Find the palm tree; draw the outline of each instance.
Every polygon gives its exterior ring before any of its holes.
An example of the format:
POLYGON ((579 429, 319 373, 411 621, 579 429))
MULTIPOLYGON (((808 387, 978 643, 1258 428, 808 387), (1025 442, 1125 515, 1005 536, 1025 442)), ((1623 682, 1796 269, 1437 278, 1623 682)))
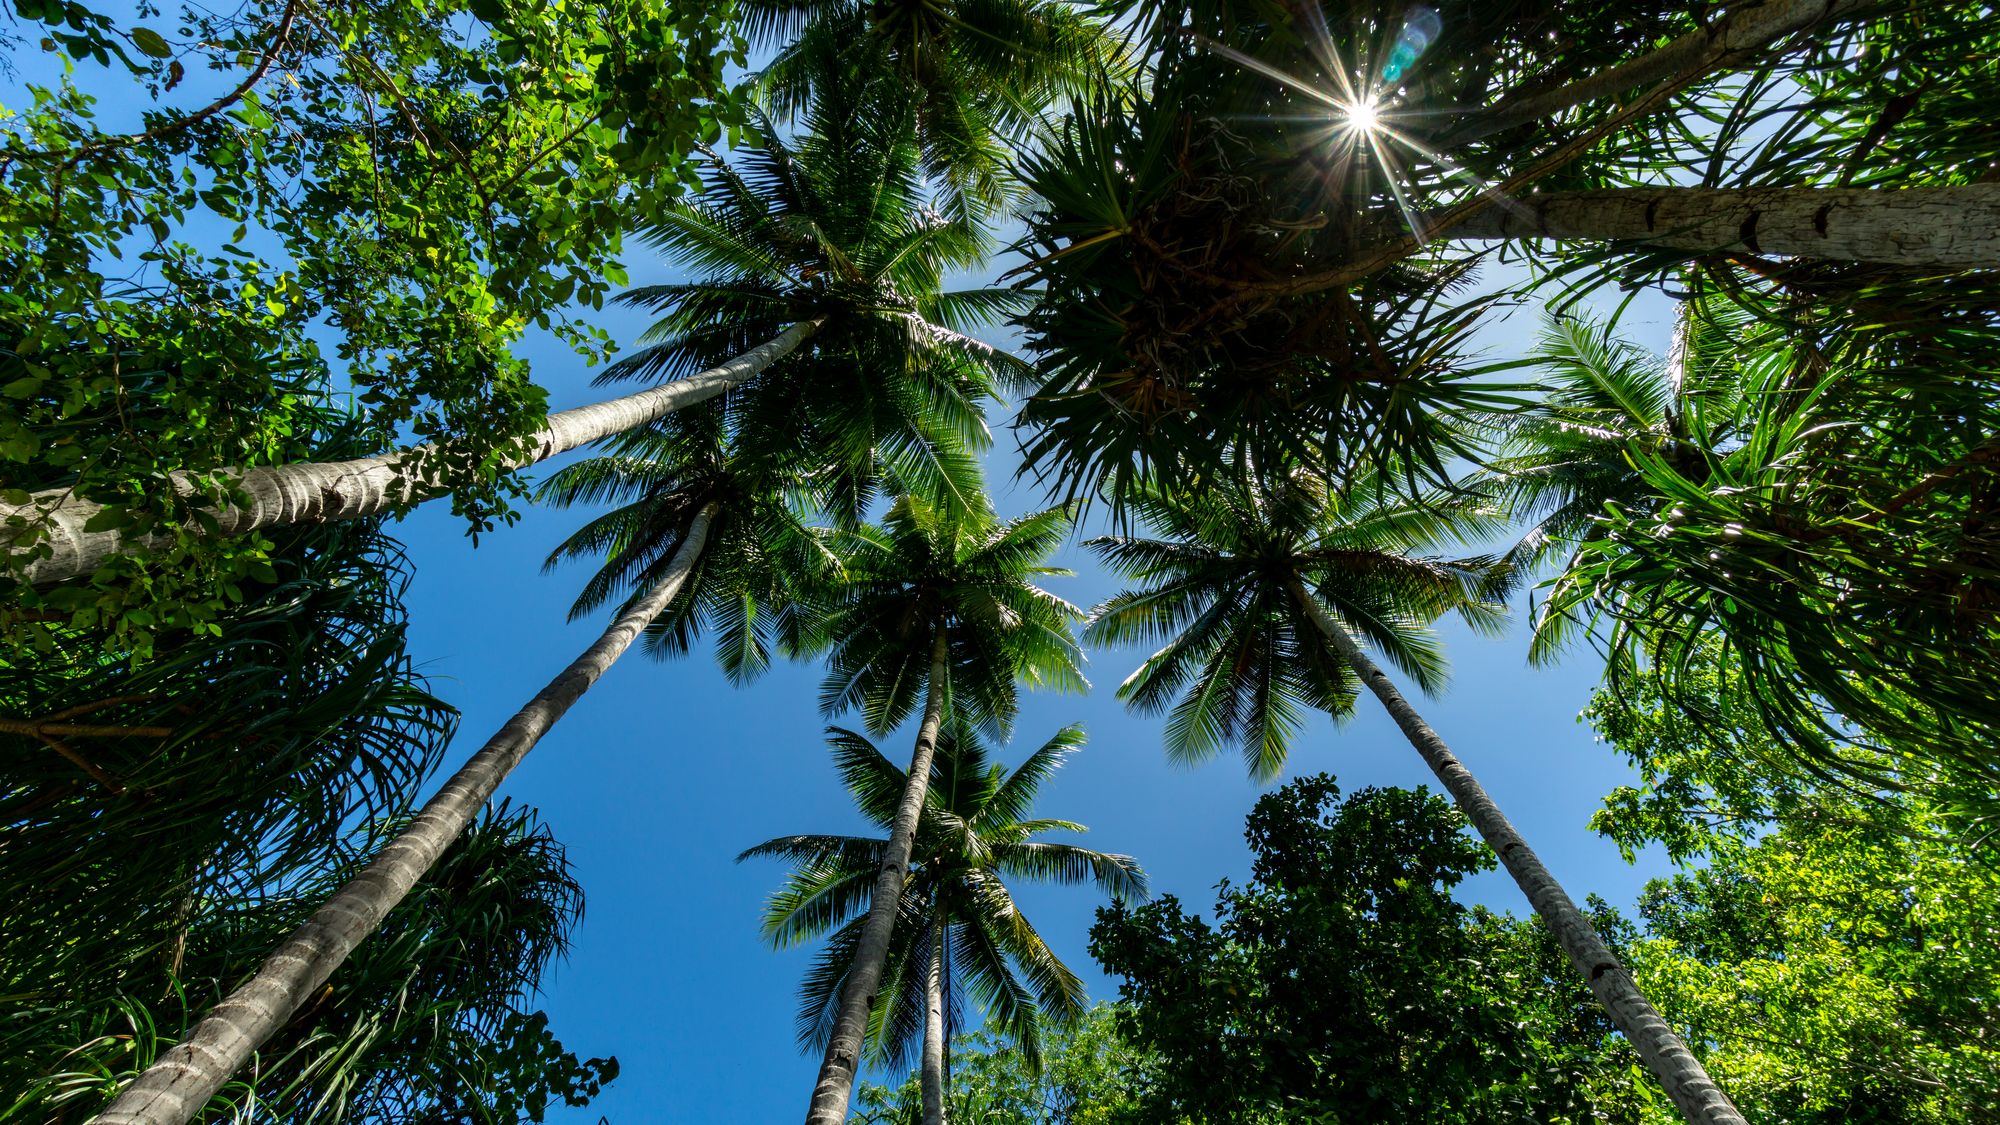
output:
MULTIPOLYGON (((1010 876, 1072 884, 1090 881, 1115 899, 1145 898, 1145 875, 1130 857, 1036 839, 1049 831, 1085 832, 1081 824, 1027 817, 1037 791, 1084 741, 1081 727, 1064 727, 1011 772, 991 761, 988 746, 964 723, 950 723, 941 734, 927 801, 919 824, 887 974, 891 984, 880 992, 872 1019, 873 1058, 900 1068, 920 1038, 926 1125, 942 1123, 947 1051, 962 989, 969 991, 1032 1064, 1040 1059, 1040 1025, 1071 1023, 1085 1011, 1083 983, 1054 955, 1015 904, 1003 878, 1010 876)), ((801 1043, 823 1050, 887 841, 876 837, 801 835, 777 838, 744 851, 738 860, 766 856, 793 861, 793 873, 766 909, 763 931, 781 949, 832 935, 801 990, 801 1043)), ((838 770, 864 815, 883 833, 890 831, 907 776, 862 735, 833 727, 830 740, 838 770)))
MULTIPOLYGON (((815 450, 851 475, 864 476, 879 456, 913 483, 937 482, 942 472, 930 463, 939 447, 989 440, 977 402, 999 383, 1019 383, 1028 371, 1025 363, 964 333, 1022 307, 1023 295, 1008 288, 943 289, 948 273, 979 267, 991 244, 975 222, 941 214, 923 179, 913 113, 884 83, 853 77, 818 88, 801 138, 787 144, 771 131, 735 165, 711 160, 701 193, 640 226, 640 238, 699 275, 692 281, 635 288, 619 300, 663 313, 639 349, 607 370, 598 381, 668 381, 635 394, 554 415, 506 467, 521 468, 731 391, 739 410, 761 413, 769 432, 790 432, 797 448, 815 450)), ((216 507, 217 535, 236 535, 289 524, 361 518, 427 499, 425 465, 451 451, 427 447, 341 462, 292 464, 231 473, 247 502, 216 507)), ((89 573, 119 551, 149 544, 85 526, 105 509, 58 488, 33 495, 25 505, 0 505, 0 521, 19 515, 47 557, 26 560, 21 574, 38 587, 89 573)), ((194 499, 199 483, 184 475, 175 486, 194 499)))
MULTIPOLYGON (((1613 338, 1607 328, 1569 320, 1551 326, 1537 357, 1552 391, 1535 409, 1508 421, 1503 455, 1490 466, 1494 489, 1517 513, 1539 518, 1524 549, 1568 551, 1536 622, 1532 658, 1548 659, 1584 630, 1602 627, 1614 681, 1647 663, 1671 686, 1701 637, 1717 638, 1737 654, 1751 698, 1805 768, 1878 778, 1881 759, 1847 752, 1859 728, 1880 750, 1947 770, 1970 793, 1989 792, 2000 767, 1994 757, 1996 598, 1995 474, 2000 447, 1986 394, 1938 370, 1926 353, 1970 340, 1953 330, 1914 355, 1904 336, 1842 332, 1823 340, 1818 325, 1779 325, 1754 317, 1696 288, 1665 366, 1613 338)), ((1922 304, 1896 304, 1897 315, 1923 316, 1922 304)))
POLYGON ((805 108, 826 84, 859 70, 896 87, 898 97, 913 107, 926 171, 944 182, 955 211, 969 217, 992 213, 1020 192, 1008 168, 1011 148, 1042 127, 1039 115, 1049 106, 1122 68, 1120 39, 1083 6, 1062 0, 991 0, 924 3, 913 0, 754 0, 745 5, 744 26, 754 42, 780 48, 758 77, 758 93, 779 119, 790 119, 805 108))
POLYGON ((1313 473, 1295 471, 1259 479, 1249 471, 1212 482, 1196 493, 1149 491, 1132 498, 1133 510, 1162 537, 1101 537, 1089 543, 1111 567, 1140 585, 1094 608, 1085 637, 1107 645, 1148 638, 1166 642, 1120 687, 1120 695, 1142 712, 1170 710, 1168 753, 1188 761, 1214 754, 1224 740, 1240 740, 1254 776, 1275 775, 1306 707, 1336 713, 1348 706, 1357 681, 1375 694, 1527 896, 1619 1027, 1691 1122, 1740 1123, 1742 1118, 1636 986, 1599 935, 1483 789, 1356 640, 1365 640, 1428 689, 1442 683, 1444 664, 1426 623, 1454 610, 1479 627, 1496 626, 1506 572, 1485 558, 1447 562, 1412 555, 1490 529, 1491 517, 1458 498, 1398 499, 1378 478, 1352 481, 1346 493, 1334 493, 1313 473))
POLYGON ((969 469, 961 492, 980 501, 979 507, 953 508, 910 494, 897 499, 879 527, 863 525, 833 534, 844 572, 840 582, 815 597, 807 625, 794 643, 798 652, 826 654, 829 668, 821 689, 822 710, 831 715, 858 706, 868 729, 879 735, 895 728, 921 707, 922 715, 905 784, 898 798, 865 918, 855 937, 853 965, 841 988, 807 1119, 810 1125, 837 1125, 845 1116, 874 998, 887 960, 939 737, 948 711, 961 721, 1004 731, 1016 711, 1017 683, 1079 691, 1086 688, 1071 624, 1082 617, 1077 608, 1037 587, 1033 579, 1070 573, 1042 564, 1067 533, 1072 521, 1066 509, 1051 509, 1003 523, 985 507, 969 469))
MULTIPOLYGON (((556 557, 602 550, 610 557, 579 598, 579 612, 600 604, 624 586, 634 589, 602 636, 507 722, 443 787, 403 831, 273 952, 256 974, 215 1007, 190 1035, 141 1075, 99 1119, 109 1125, 183 1125, 383 921, 540 739, 645 630, 653 635, 656 652, 683 650, 717 605, 750 605, 782 584, 773 574, 782 562, 813 557, 813 540, 788 514, 765 462, 749 459, 752 471, 742 472, 721 452, 719 412, 707 411, 633 435, 617 455, 576 465, 552 481, 549 491, 562 503, 631 494, 635 501, 595 520, 557 549, 556 557), (632 458, 640 450, 678 457, 675 465, 632 458), (718 561, 707 556, 711 540, 724 552, 718 561), (675 603, 691 582, 691 596, 675 603)), ((748 614, 721 620, 723 663, 737 676, 753 674, 763 663, 756 618, 748 614)))

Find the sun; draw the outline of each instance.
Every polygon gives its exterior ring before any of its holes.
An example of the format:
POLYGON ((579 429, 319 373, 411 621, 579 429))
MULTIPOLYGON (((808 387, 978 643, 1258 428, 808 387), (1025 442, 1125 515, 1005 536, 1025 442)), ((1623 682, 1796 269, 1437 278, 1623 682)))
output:
POLYGON ((1371 133, 1382 127, 1378 108, 1373 98, 1366 98, 1343 104, 1348 126, 1358 132, 1371 133))

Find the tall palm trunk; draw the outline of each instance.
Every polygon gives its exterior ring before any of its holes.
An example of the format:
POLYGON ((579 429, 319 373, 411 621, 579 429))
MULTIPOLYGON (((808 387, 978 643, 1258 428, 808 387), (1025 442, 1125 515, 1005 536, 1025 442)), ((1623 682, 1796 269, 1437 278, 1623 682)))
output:
POLYGON ((917 823, 926 797, 931 766, 944 713, 948 664, 947 634, 941 622, 936 628, 925 708, 904 789, 856 949, 855 959, 841 990, 834 1027, 814 1088, 806 1125, 843 1125, 864 1043, 869 1014, 878 989, 908 871, 917 823))
POLYGON ((1481 786, 1382 671, 1317 600, 1296 580, 1292 591, 1328 641, 1381 702, 1465 815, 1516 881, 1598 999, 1691 1125, 1746 1125, 1745 1119, 1650 1003, 1591 924, 1481 786))
POLYGON ((1600 73, 1556 89, 1503 99, 1496 105, 1469 115, 1468 124, 1448 130, 1435 143, 1444 150, 1587 103, 1612 98, 1656 83, 1688 80, 1753 59, 1779 38, 1824 21, 1840 21, 1868 11, 1872 0, 1762 0, 1716 13, 1713 20, 1655 50, 1600 73))
MULTIPOLYGON (((262 528, 363 518, 382 514, 419 495, 416 471, 439 451, 433 445, 354 460, 259 467, 229 472, 249 500, 240 506, 223 502, 213 512, 220 536, 235 536, 262 528)), ((776 337, 712 369, 638 393, 558 413, 532 438, 531 452, 508 463, 508 468, 521 468, 600 439, 629 430, 742 384, 791 352, 819 328, 822 321, 796 323, 776 337)), ((27 563, 22 576, 37 588, 90 573, 116 554, 167 541, 165 536, 126 538, 116 530, 86 531, 86 523, 105 508, 58 489, 35 494, 25 506, 0 505, 0 525, 13 515, 25 518, 29 529, 44 532, 53 554, 27 563)), ((171 476, 172 487, 184 497, 200 491, 189 473, 177 472, 171 476)))
POLYGON ((926 975, 926 997, 925 1026, 921 1064, 921 1085, 924 1125, 945 1125, 946 1115, 945 1049, 946 1045, 943 976, 945 951, 943 918, 936 918, 933 923, 934 933, 926 975))
POLYGON ((1849 188, 1636 188, 1532 194, 1512 202, 1496 201, 1445 230, 1444 237, 1459 239, 1543 238, 1630 242, 1690 251, 1734 251, 1945 270, 1991 268, 2000 262, 2000 182, 1957 186, 1884 190, 1849 188))
POLYGON ((213 1008, 179 1044, 164 1054, 94 1120, 95 1125, 185 1125, 376 927, 429 869, 534 745, 627 649, 645 627, 675 598, 703 551, 719 506, 711 502, 697 513, 659 584, 614 620, 601 637, 517 712, 442 788, 365 870, 341 889, 269 956, 254 976, 213 1008))

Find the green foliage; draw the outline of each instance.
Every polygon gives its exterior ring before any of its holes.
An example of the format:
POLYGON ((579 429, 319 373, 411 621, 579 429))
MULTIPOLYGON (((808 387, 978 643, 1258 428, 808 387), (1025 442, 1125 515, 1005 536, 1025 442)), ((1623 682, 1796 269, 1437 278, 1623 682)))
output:
MULTIPOLYGON (((967 724, 948 723, 939 742, 888 959, 871 1016, 870 1053, 883 1066, 907 1067, 923 1033, 929 967, 938 964, 948 1037, 968 996, 979 1005, 991 1030, 1008 1037, 1010 1053, 1031 1071, 1041 1065, 1043 1027, 1066 1028, 1084 1013, 1084 986, 1022 914, 1004 880, 1011 878, 1067 884, 1093 883, 1114 899, 1144 898, 1146 877, 1132 858, 1038 838, 1049 832, 1087 832, 1080 823, 1029 816, 1036 792, 1084 742, 1081 728, 1065 727, 1011 771, 991 760, 992 752, 967 724)), ((833 727, 831 742, 840 774, 864 815, 884 834, 879 838, 809 835, 781 837, 746 850, 740 857, 780 857, 796 864, 787 882, 766 907, 763 930, 780 947, 829 938, 801 989, 800 1042, 808 1051, 823 1051, 831 1033, 838 998, 847 979, 907 775, 860 734, 833 727)))
POLYGON ((1873 1121, 1920 1124, 2000 1120, 2000 1054, 1987 1043, 2000 984, 2000 876, 1924 778, 1903 776, 1907 791, 1867 791, 1848 781, 1802 777, 1779 739, 1762 725, 1745 677, 1724 647, 1709 641, 1690 672, 1709 686, 1706 706, 1685 710, 1654 672, 1633 677, 1622 695, 1600 692, 1585 717, 1642 770, 1644 785, 1613 792, 1593 823, 1627 850, 1657 842, 1682 861, 1706 860, 1706 867, 1651 884, 1640 903, 1648 934, 1631 948, 1636 977, 1672 1020, 1689 1031, 1707 1066, 1752 1120, 1793 1123, 1873 1121))
POLYGON ((1045 564, 1072 527, 1069 512, 1057 507, 1002 523, 987 507, 974 474, 962 498, 978 507, 936 504, 913 493, 897 499, 880 524, 835 530, 830 541, 841 562, 841 580, 813 593, 794 647, 803 654, 826 653, 828 669, 819 698, 828 716, 858 707, 870 732, 886 733, 917 711, 927 691, 945 691, 956 718, 1003 732, 1017 711, 1018 685, 1085 691, 1081 654, 1071 630, 1082 612, 1036 585, 1034 580, 1071 573, 1045 564), (947 682, 932 684, 933 647, 943 640, 947 682))
MULTIPOLYGON (((530 811, 500 808, 479 820, 300 1013, 267 1044, 254 1071, 224 1089, 198 1121, 247 1123, 446 1120, 495 1125, 542 1120, 551 1105, 585 1106, 618 1073, 615 1059, 580 1060, 551 1034, 546 1016, 522 1006, 581 914, 582 896, 559 846, 530 811)), ((178 946, 110 984, 43 990, 29 997, 10 996, 0 1026, 6 1046, 0 1080, 16 1099, 0 1115, 66 1123, 83 1120, 122 1084, 150 1063, 329 895, 366 865, 375 844, 366 834, 349 841, 331 865, 257 894, 194 901, 178 946)))
MULTIPOLYGON (((1514 428, 1515 454, 1497 463, 1516 511, 1545 515, 1539 528, 1572 553, 1538 620, 1537 650, 1546 653, 1586 625, 1604 623, 1617 677, 1645 661, 1667 673, 1661 685, 1692 701, 1704 691, 1690 641, 1715 633, 1733 650, 1742 685, 1764 721, 1821 768, 1865 769, 1870 763, 1839 748, 1845 724, 1859 725, 1878 750, 1967 773, 1964 787, 1992 787, 2000 622, 2000 526, 1990 518, 2000 487, 1990 392, 1954 373, 1933 370, 1909 335, 1822 332, 1747 314, 1707 277, 1696 277, 1674 370, 1650 370, 1604 329, 1576 323, 1553 330, 1542 360, 1554 373, 1555 394, 1514 428)), ((1968 328, 1960 346, 1982 347, 1968 328)))
POLYGON ((835 0, 742 0, 744 26, 754 40, 781 47, 759 76, 757 94, 782 120, 793 117, 823 92, 829 65, 892 77, 900 101, 914 110, 926 173, 943 182, 950 209, 968 217, 989 216, 1019 199, 1020 188, 1008 164, 1019 146, 1043 128, 1040 112, 1103 76, 1121 72, 1121 40, 1081 6, 1061 0, 978 0, 942 3, 835 0))
MULTIPOLYGON (((951 1079, 946 1101, 947 1119, 991 1125, 1107 1125, 1136 1119, 1138 1089, 1152 1060, 1116 1034, 1116 1007, 1100 1003, 1070 1026, 1048 1025, 1038 1031, 1041 1047, 1039 1066, 1030 1064, 1019 1046, 991 1028, 961 1034, 953 1042, 951 1079)), ((857 1093, 855 1125, 919 1125, 922 1109, 919 1080, 914 1076, 896 1089, 865 1083, 857 1093)))
POLYGON ((266 545, 207 541, 201 504, 226 498, 229 468, 288 460, 288 441, 325 402, 330 363, 351 384, 374 446, 402 436, 454 439, 424 482, 450 488, 475 532, 505 517, 514 482, 494 465, 540 422, 545 396, 510 350, 529 326, 550 330, 591 358, 607 341, 575 316, 620 282, 620 230, 684 192, 690 150, 736 112, 722 85, 723 67, 743 54, 723 29, 727 4, 684 10, 650 0, 568 5, 496 0, 334 6, 267 0, 221 12, 193 4, 105 13, 79 3, 26 0, 14 6, 33 46, 14 56, 29 101, 0 122, 0 488, 12 540, 31 549, 39 528, 25 492, 52 487, 110 505, 121 527, 178 536, 158 560, 112 563, 83 594, 57 599, 65 613, 123 595, 134 612, 192 561, 215 567, 214 584, 184 593, 196 602, 218 597, 266 545), (188 495, 170 485, 171 471, 193 473, 188 495))
POLYGON ((970 455, 991 443, 980 404, 999 387, 1018 381, 1023 362, 963 334, 1020 308, 1020 295, 1003 289, 947 290, 949 275, 981 266, 992 242, 978 223, 944 214, 924 179, 914 116, 890 77, 831 66, 822 77, 800 135, 788 143, 760 116, 758 143, 733 162, 709 161, 700 194, 639 225, 640 237, 695 275, 694 280, 642 287, 623 294, 620 301, 664 314, 640 340, 645 345, 610 367, 601 380, 658 379, 705 369, 755 346, 799 322, 823 322, 808 342, 731 396, 732 428, 760 435, 770 451, 789 451, 802 470, 825 469, 822 499, 844 521, 860 519, 882 469, 955 507, 978 506, 961 479, 975 469, 970 455))
MULTIPOLYGON (((1543 927, 1467 910, 1449 892, 1464 876, 1494 864, 1447 801, 1420 791, 1366 789, 1342 801, 1331 776, 1296 781, 1260 799, 1247 824, 1255 864, 1248 884, 1220 889, 1214 923, 1186 913, 1171 895, 1139 909, 1103 909, 1092 931, 1092 953, 1122 981, 1117 1031, 1151 1059, 1132 1122, 1381 1121, 1459 1123, 1633 1121, 1649 1096, 1633 1058, 1543 927)), ((1613 939, 1626 929, 1600 904, 1594 922, 1613 939)))
POLYGON ((0 688, 0 828, 8 841, 0 854, 0 993, 34 993, 54 983, 75 988, 114 981, 183 941, 190 911, 200 902, 250 897, 330 862, 351 825, 402 813, 439 759, 456 725, 456 714, 429 694, 407 655, 401 594, 409 576, 399 546, 372 521, 294 530, 214 633, 160 631, 149 661, 120 660, 87 633, 57 627, 46 632, 47 648, 9 654, 0 688))
POLYGON ((1119 697, 1144 714, 1167 713, 1166 750, 1177 762, 1201 762, 1236 741, 1253 776, 1275 778, 1307 710, 1346 715, 1359 686, 1349 665, 1329 646, 1302 599, 1312 597, 1427 690, 1443 686, 1447 666, 1430 623, 1453 610, 1478 627, 1496 624, 1508 573, 1487 557, 1446 561, 1414 554, 1461 542, 1485 526, 1491 514, 1457 496, 1402 498, 1381 478, 1359 478, 1337 493, 1316 474, 1300 472, 1261 480, 1233 465, 1183 491, 1154 486, 1133 489, 1129 509, 1160 538, 1105 536, 1087 543, 1111 568, 1139 585, 1093 608, 1085 638, 1103 646, 1135 642, 1162 645, 1119 687, 1119 697))

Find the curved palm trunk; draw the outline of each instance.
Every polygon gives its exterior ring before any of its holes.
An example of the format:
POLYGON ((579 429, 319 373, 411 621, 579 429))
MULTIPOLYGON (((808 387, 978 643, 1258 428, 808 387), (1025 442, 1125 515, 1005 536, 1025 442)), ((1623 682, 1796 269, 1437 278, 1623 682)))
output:
MULTIPOLYGON (((434 494, 420 495, 413 471, 437 453, 434 445, 341 462, 310 462, 246 469, 230 474, 249 499, 244 505, 222 504, 212 510, 219 536, 233 536, 264 528, 362 518, 383 514, 414 498, 431 499, 434 494)), ((797 323, 776 337, 715 368, 638 393, 558 413, 532 438, 532 452, 507 464, 516 469, 645 424, 742 384, 791 352, 818 329, 822 321, 797 323)), ((27 519, 27 531, 45 533, 52 555, 29 562, 21 575, 30 585, 40 587, 90 573, 118 553, 167 541, 165 535, 128 539, 116 530, 86 531, 86 523, 105 508, 58 489, 35 494, 25 506, 0 506, 0 527, 13 515, 27 519)), ((178 472, 171 476, 172 487, 184 497, 200 492, 190 473, 178 472)))
POLYGON ((696 515, 661 581, 640 601, 619 615, 598 639, 524 706, 456 773, 370 865, 331 898, 267 958, 256 974, 212 1009, 180 1043, 165 1053, 94 1120, 95 1125, 185 1125, 385 918, 461 832, 518 763, 677 595, 703 550, 718 506, 711 502, 696 515))
POLYGON ((1696 78, 1711 71, 1741 65, 1780 38, 1823 21, 1838 21, 1869 10, 1873 0, 1765 0, 1729 10, 1711 24, 1687 33, 1660 48, 1588 78, 1546 92, 1506 98, 1490 108, 1475 112, 1465 126, 1447 131, 1436 143, 1447 149, 1590 102, 1613 97, 1655 83, 1696 78))
POLYGON ((943 988, 944 926, 940 918, 934 925, 933 945, 926 974, 926 1000, 925 1027, 921 1064, 921 1082, 923 1118, 924 1125, 945 1125, 945 1021, 943 988))
POLYGON ((1632 980, 1629 973, 1472 774, 1457 759, 1389 679, 1303 585, 1295 582, 1292 590, 1324 636, 1376 696, 1528 898, 1620 1031, 1625 1035, 1685 1118, 1694 1125, 1747 1125, 1744 1118, 1632 980))
POLYGON ((840 1125, 845 1119, 864 1042, 868 1018, 880 982, 911 857, 916 827, 928 787, 929 775, 944 712, 948 649, 946 633, 940 625, 935 636, 925 707, 906 781, 856 949, 855 959, 841 990, 834 1029, 816 1081, 806 1121, 807 1125, 840 1125))
POLYGON ((1757 189, 1645 188, 1543 193, 1491 204, 1450 227, 1444 237, 1479 240, 1529 238, 1631 242, 1697 252, 1733 251, 1946 270, 1989 269, 2000 263, 2000 182, 1958 186, 1891 190, 1844 188, 1767 188, 1757 189))

